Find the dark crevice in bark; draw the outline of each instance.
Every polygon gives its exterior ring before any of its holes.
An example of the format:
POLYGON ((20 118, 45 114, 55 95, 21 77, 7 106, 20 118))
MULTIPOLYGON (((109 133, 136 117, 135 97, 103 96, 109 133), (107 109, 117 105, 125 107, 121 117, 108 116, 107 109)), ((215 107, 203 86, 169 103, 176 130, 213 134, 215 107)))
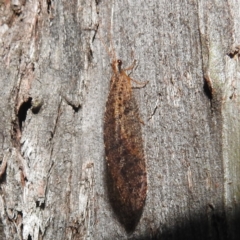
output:
POLYGON ((150 121, 155 114, 157 110, 158 106, 156 105, 151 115, 150 116, 149 118, 148 116, 148 121, 150 121))
POLYGON ((40 209, 44 210, 45 206, 45 202, 42 202, 38 200, 36 202, 36 207, 40 208, 40 209))
POLYGON ((13 11, 16 16, 20 16, 22 12, 22 3, 20 2, 16 2, 15 4, 11 4, 12 11, 13 11))
POLYGON ((0 169, 0 183, 3 182, 7 181, 6 180, 6 176, 7 162, 8 156, 6 155, 5 154, 1 162, 0 169))
POLYGON ((204 83, 203 87, 204 93, 211 101, 213 98, 213 88, 212 86, 207 79, 208 78, 204 78, 204 83))
POLYGON ((98 5, 101 1, 102 0, 95 0, 96 5, 98 5))
POLYGON ((80 104, 76 105, 78 104, 74 104, 68 101, 66 101, 69 106, 71 106, 75 113, 77 113, 81 107, 81 105, 80 104))
POLYGON ((226 55, 230 57, 230 58, 234 58, 237 54, 239 57, 240 48, 239 44, 238 46, 234 47, 231 52, 230 52, 226 55))
MULTIPOLYGON (((1 171, 0 174, 0 183, 5 182, 6 182, 6 169, 7 165, 3 166, 3 169, 0 170, 1 171)), ((2 167, 3 163, 1 163, 1 169, 2 167)))
POLYGON ((88 62, 91 63, 93 59, 93 53, 91 48, 89 45, 89 50, 87 55, 88 57, 88 62))
POLYGON ((51 5, 51 0, 47 0, 47 12, 50 13, 51 5))
MULTIPOLYGON (((97 31, 98 33, 99 25, 100 24, 96 24, 94 30, 93 28, 94 32, 94 36, 93 34, 91 41, 93 43, 96 37, 97 31)), ((91 48, 90 50, 92 51, 91 48)))
POLYGON ((31 107, 32 98, 30 96, 26 102, 23 102, 18 111, 18 115, 17 113, 19 125, 20 131, 22 131, 22 125, 25 120, 26 120, 27 112, 31 107))
POLYGON ((235 55, 239 53, 238 52, 235 52, 227 54, 230 58, 234 58, 235 55))
POLYGON ((53 130, 51 132, 51 136, 50 141, 53 139, 55 134, 59 119, 62 112, 61 110, 62 100, 61 100, 58 107, 58 111, 56 120, 54 126, 53 130))
POLYGON ((11 137, 12 141, 12 145, 16 147, 18 146, 18 138, 17 140, 18 128, 19 128, 17 123, 18 122, 14 121, 12 123, 13 128, 12 129, 11 137))
POLYGON ((232 93, 229 97, 230 100, 231 98, 231 100, 236 98, 236 89, 238 88, 233 87, 232 93))
POLYGON ((77 113, 81 107, 81 104, 79 102, 75 102, 71 100, 67 97, 62 94, 61 95, 69 106, 71 106, 75 113, 77 113))

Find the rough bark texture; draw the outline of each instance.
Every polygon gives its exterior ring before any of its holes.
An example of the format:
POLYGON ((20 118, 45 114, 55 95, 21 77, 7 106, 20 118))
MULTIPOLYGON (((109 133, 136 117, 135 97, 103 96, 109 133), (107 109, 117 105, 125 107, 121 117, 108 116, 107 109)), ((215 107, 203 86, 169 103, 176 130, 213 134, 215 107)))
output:
POLYGON ((174 1, 152 0, 128 0, 50 1, 0 0, 0 144, 1 150, 0 187, 0 209, 4 232, 2 239, 181 239, 240 239, 240 149, 239 92, 240 1, 178 0, 174 1), (103 118, 112 72, 106 46, 110 46, 111 38, 118 56, 126 67, 135 57, 139 64, 131 76, 135 79, 150 82, 143 90, 133 89, 144 124, 143 129, 144 149, 147 162, 148 192, 143 214, 135 230, 131 235, 127 234, 115 215, 109 202, 106 186, 106 170, 103 139, 103 118))

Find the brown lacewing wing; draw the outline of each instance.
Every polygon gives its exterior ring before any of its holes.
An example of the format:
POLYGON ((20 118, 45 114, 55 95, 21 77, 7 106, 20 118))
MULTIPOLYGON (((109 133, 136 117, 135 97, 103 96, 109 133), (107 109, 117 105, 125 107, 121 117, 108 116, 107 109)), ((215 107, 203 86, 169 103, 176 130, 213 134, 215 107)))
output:
POLYGON ((134 64, 125 70, 121 69, 122 61, 114 59, 112 65, 113 74, 111 78, 109 94, 107 99, 104 123, 104 138, 108 177, 108 190, 111 204, 120 221, 128 232, 130 232, 134 230, 141 216, 146 197, 147 187, 146 165, 145 161, 140 118, 137 104, 132 91, 132 80, 125 72, 134 68, 134 64))

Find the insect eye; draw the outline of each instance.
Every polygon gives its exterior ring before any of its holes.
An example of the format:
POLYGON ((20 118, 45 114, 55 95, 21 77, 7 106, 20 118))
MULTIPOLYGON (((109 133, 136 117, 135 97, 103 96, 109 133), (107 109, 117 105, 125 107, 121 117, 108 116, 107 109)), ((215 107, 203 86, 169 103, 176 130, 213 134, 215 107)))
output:
POLYGON ((122 65, 122 61, 121 60, 117 60, 118 64, 121 66, 122 65))

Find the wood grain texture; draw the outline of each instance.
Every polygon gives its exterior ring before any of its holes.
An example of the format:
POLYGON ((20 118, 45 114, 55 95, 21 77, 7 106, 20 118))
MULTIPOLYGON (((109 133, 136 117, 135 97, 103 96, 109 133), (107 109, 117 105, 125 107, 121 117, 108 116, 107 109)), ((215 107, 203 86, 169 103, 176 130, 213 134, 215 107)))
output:
POLYGON ((112 206, 120 221, 124 226, 127 231, 132 231, 138 222, 142 212, 146 197, 147 186, 146 169, 140 120, 137 103, 132 93, 131 79, 121 67, 121 60, 114 60, 112 64, 113 74, 111 79, 109 95, 107 100, 104 125, 104 136, 105 150, 108 173, 108 186, 109 194, 112 206))
POLYGON ((168 240, 191 239, 197 240, 208 239, 214 240, 225 239, 238 240, 240 235, 240 130, 240 83, 238 47, 240 36, 240 1, 196 1, 122 0, 80 1, 51 1, 51 5, 37 1, 25 1, 21 14, 15 14, 10 5, 17 1, 0 1, 0 100, 0 163, 8 149, 13 152, 6 158, 7 162, 6 174, 2 176, 0 198, 0 239, 18 239, 71 240, 75 239, 120 240, 161 239, 168 240), (124 63, 135 55, 140 67, 133 71, 136 79, 151 80, 144 90, 134 90, 137 103, 145 120, 142 132, 147 168, 147 196, 141 218, 132 235, 127 234, 113 213, 106 191, 103 132, 103 118, 110 81, 109 56, 98 38, 99 31, 109 47, 109 22, 112 22, 113 45, 124 63), (15 107, 22 103, 32 97, 32 109, 25 111, 26 118, 18 118, 15 107), (12 130, 18 120, 22 123, 20 149, 13 143, 12 130), (204 92, 204 76, 209 76, 214 92, 212 99, 204 92), (44 103, 37 114, 32 111, 40 98, 44 103), (94 168, 84 168, 89 161, 93 163, 94 168), (25 185, 22 184, 22 174, 26 172, 25 185), (4 232, 1 236, 1 222, 4 232), (101 25, 96 32, 95 26, 101 25))

